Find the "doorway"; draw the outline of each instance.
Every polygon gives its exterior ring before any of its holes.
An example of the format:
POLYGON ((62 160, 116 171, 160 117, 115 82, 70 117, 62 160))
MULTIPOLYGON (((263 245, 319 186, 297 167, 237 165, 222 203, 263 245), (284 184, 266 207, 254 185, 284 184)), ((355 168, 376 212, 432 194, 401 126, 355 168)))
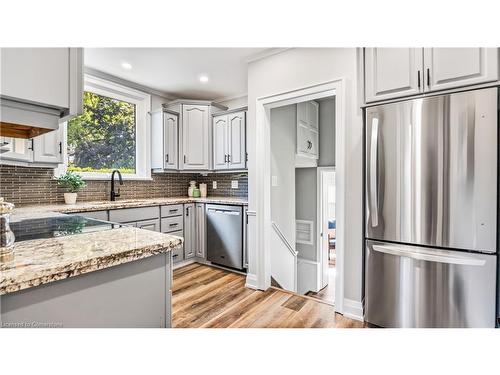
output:
MULTIPOLYGON (((270 160, 271 156, 271 132, 270 115, 271 109, 301 102, 320 99, 335 96, 335 104, 336 144, 335 150, 336 162, 336 175, 337 181, 344 181, 345 161, 345 83, 342 78, 325 83, 301 88, 288 92, 257 98, 255 110, 256 122, 255 132, 256 138, 260 140, 256 145, 255 162, 249 168, 249 172, 255 179, 257 187, 253 197, 255 210, 255 221, 251 220, 250 225, 251 231, 255 230, 255 243, 250 246, 250 257, 255 257, 254 265, 247 276, 247 286, 265 290, 271 286, 271 255, 273 250, 272 239, 273 228, 271 214, 271 183, 268 182, 272 180, 270 160)), ((336 298, 335 309, 338 313, 343 313, 343 297, 344 293, 343 272, 343 244, 345 237, 345 211, 344 207, 345 189, 344 184, 338 184, 335 189, 336 199, 336 242, 337 246, 336 257, 335 294, 336 298)))

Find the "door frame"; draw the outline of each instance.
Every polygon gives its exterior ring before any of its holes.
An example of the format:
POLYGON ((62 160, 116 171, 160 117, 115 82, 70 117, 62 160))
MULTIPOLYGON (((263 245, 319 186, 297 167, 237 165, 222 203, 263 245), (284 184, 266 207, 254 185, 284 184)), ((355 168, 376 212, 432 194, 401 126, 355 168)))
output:
MULTIPOLYGON (((336 170, 335 166, 329 166, 327 167, 317 167, 317 223, 318 221, 317 230, 317 258, 320 264, 320 271, 318 277, 318 288, 321 289, 327 285, 324 282, 328 266, 328 254, 325 259, 324 245, 328 246, 328 242, 325 229, 322 225, 323 225, 324 208, 325 204, 322 200, 323 194, 323 172, 331 172, 335 173, 335 192, 336 190, 336 170), (320 236, 323 232, 324 236, 320 236)), ((335 200, 335 216, 337 216, 337 203, 335 200)))
POLYGON ((249 274, 247 278, 247 285, 266 290, 270 287, 271 273, 271 254, 270 241, 272 228, 271 221, 271 141, 270 109, 306 101, 335 96, 336 146, 335 154, 336 162, 336 181, 341 183, 336 184, 336 205, 338 221, 337 230, 337 242, 339 251, 337 253, 335 292, 336 296, 335 311, 343 314, 344 298, 344 245, 346 236, 345 197, 345 155, 346 133, 345 116, 346 110, 345 77, 309 86, 300 87, 294 90, 274 94, 262 97, 256 98, 256 138, 255 169, 249 169, 250 178, 255 178, 256 184, 255 200, 256 204, 255 216, 256 242, 252 249, 256 262, 256 274, 249 274))

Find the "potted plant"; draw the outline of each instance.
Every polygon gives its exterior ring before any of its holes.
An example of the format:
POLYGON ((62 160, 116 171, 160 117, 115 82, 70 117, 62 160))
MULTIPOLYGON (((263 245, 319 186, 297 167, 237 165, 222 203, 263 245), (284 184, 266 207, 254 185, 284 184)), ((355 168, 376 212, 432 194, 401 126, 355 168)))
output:
POLYGON ((77 194, 78 191, 86 186, 86 183, 82 180, 81 176, 71 172, 68 172, 61 176, 57 179, 58 185, 68 189, 70 191, 64 194, 65 204, 76 204, 77 194))

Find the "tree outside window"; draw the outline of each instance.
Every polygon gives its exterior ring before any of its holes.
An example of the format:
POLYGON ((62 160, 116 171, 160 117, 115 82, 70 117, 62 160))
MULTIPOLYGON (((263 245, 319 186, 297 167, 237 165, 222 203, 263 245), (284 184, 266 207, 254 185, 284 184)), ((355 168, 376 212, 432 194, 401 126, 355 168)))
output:
POLYGON ((68 157, 68 170, 73 172, 108 173, 115 169, 123 173, 132 174, 136 172, 136 108, 134 104, 89 92, 84 92, 83 114, 69 121, 67 129, 68 157))

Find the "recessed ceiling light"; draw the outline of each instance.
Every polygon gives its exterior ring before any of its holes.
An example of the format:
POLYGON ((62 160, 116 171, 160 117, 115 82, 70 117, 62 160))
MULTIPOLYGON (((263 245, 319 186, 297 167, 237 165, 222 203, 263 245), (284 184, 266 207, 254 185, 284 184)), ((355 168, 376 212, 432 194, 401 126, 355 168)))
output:
POLYGON ((122 68, 128 70, 132 69, 132 65, 130 63, 126 62, 122 62, 121 64, 122 68))
POLYGON ((208 75, 204 74, 201 74, 199 77, 199 81, 203 83, 207 83, 209 80, 209 79, 208 75))

